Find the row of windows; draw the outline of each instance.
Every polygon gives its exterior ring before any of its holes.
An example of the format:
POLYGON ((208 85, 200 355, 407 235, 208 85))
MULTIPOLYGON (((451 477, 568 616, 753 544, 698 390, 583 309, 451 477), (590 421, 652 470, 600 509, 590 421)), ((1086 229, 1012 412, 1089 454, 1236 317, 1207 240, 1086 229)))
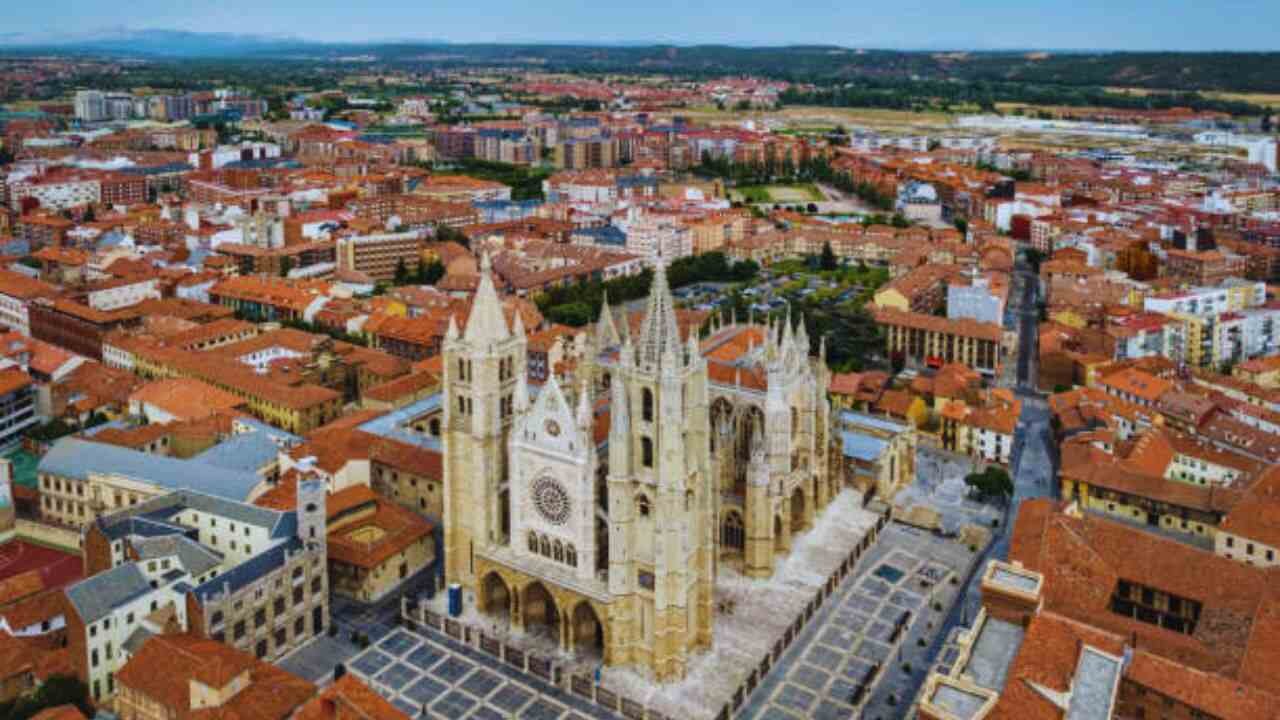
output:
POLYGON ((529 551, 555 561, 566 564, 572 567, 577 567, 577 554, 573 543, 564 544, 559 540, 550 541, 545 535, 530 532, 528 539, 529 551))
MULTIPOLYGON (((1246 554, 1251 556, 1255 554, 1255 547, 1254 543, 1250 542, 1246 544, 1246 554)), ((1226 541, 1226 546, 1229 548, 1235 548, 1235 538, 1232 536, 1227 536, 1226 541)), ((1266 561, 1270 561, 1274 560, 1274 550, 1268 548, 1265 552, 1266 561)))

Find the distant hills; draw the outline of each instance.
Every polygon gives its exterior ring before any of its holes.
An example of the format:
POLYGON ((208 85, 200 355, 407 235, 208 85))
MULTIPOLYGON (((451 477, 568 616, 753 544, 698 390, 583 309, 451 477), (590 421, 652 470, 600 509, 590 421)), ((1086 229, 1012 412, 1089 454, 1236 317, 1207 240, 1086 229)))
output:
POLYGON ((727 45, 617 44, 463 44, 431 39, 351 43, 318 42, 290 36, 122 28, 82 34, 0 33, 0 54, 69 54, 173 60, 190 59, 342 59, 365 55, 387 63, 446 66, 498 64, 534 66, 550 70, 670 73, 698 77, 732 74, 755 74, 796 81, 857 82, 928 80, 1078 86, 1110 86, 1178 90, 1280 93, 1280 53, 1109 52, 1072 50, 982 51, 883 50, 825 46, 740 47, 727 45))

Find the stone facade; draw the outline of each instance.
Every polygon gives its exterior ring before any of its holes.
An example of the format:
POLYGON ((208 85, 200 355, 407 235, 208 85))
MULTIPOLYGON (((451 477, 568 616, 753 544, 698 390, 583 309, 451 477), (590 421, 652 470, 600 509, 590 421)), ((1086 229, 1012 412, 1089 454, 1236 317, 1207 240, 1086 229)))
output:
POLYGON ((742 563, 749 575, 767 578, 795 532, 809 525, 837 491, 830 473, 830 412, 825 396, 828 374, 823 363, 809 359, 803 327, 713 326, 711 336, 700 343, 696 329, 682 338, 664 270, 658 265, 646 313, 635 338, 607 306, 595 331, 572 360, 573 373, 564 379, 552 373, 532 400, 527 380, 527 338, 519 318, 508 328, 485 261, 473 311, 463 332, 452 321, 444 345, 445 545, 447 578, 475 593, 479 610, 528 633, 545 635, 563 650, 597 655, 608 665, 634 665, 662 682, 685 677, 691 654, 712 645, 713 591, 719 562, 742 563))

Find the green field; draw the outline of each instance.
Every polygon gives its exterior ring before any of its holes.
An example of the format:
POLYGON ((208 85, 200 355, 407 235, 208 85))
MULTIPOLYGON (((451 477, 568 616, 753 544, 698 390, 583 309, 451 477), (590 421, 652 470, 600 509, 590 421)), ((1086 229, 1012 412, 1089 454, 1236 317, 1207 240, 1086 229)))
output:
POLYGON ((758 185, 744 186, 732 189, 730 193, 731 199, 749 203, 802 203, 823 201, 824 197, 817 187, 810 183, 791 185, 758 185))

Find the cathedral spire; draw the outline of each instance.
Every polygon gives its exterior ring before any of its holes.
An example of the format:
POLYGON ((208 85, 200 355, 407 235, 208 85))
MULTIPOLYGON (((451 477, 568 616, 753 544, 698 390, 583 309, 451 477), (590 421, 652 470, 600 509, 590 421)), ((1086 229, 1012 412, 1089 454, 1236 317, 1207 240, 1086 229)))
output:
POLYGON ((630 426, 627 394, 623 382, 616 380, 611 384, 610 411, 610 432, 614 442, 625 444, 630 442, 629 434, 630 426))
POLYGON ((655 269, 646 312, 641 326, 639 342, 639 360, 642 365, 660 365, 663 357, 669 355, 674 356, 678 354, 680 340, 674 305, 662 257, 657 257, 655 263, 655 269))
POLYGON ((528 411, 530 404, 527 379, 527 373, 518 373, 514 397, 514 409, 517 414, 522 414, 528 411))
POLYGON ((620 344, 621 339, 613 316, 613 312, 608 302, 607 291, 602 295, 602 302, 599 316, 596 326, 596 336, 598 348, 606 348, 620 344))
POLYGON ((522 315, 518 306, 516 306, 514 314, 514 318, 512 330, 512 334, 517 338, 524 338, 526 335, 526 330, 523 322, 522 315))
POLYGON ((586 432, 589 438, 592 426, 594 404, 592 394, 591 383, 588 372, 579 370, 578 393, 578 403, 576 415, 577 425, 586 432))
POLYGON ((490 256, 487 251, 482 254, 480 269, 480 279, 466 327, 464 337, 467 342, 496 342, 506 340, 511 336, 505 319, 501 303, 492 279, 492 266, 490 256))

